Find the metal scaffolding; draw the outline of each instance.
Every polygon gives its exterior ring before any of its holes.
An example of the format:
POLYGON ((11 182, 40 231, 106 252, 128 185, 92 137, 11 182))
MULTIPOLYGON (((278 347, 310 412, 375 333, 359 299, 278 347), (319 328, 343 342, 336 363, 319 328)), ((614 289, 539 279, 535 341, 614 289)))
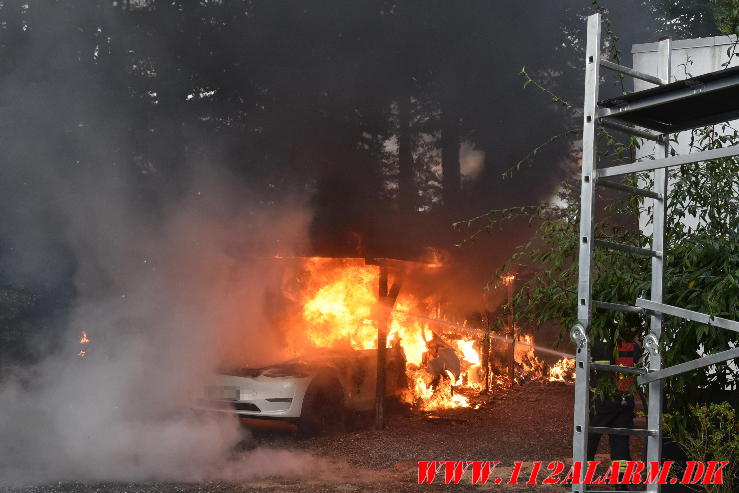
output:
MULTIPOLYGON (((621 434, 645 436, 647 441, 647 461, 661 462, 663 383, 664 378, 739 357, 739 347, 663 369, 659 344, 663 315, 675 316, 729 330, 739 331, 739 323, 663 304, 663 278, 665 255, 666 200, 668 188, 667 168, 716 159, 739 156, 739 145, 678 156, 670 156, 669 133, 730 120, 739 116, 739 71, 736 67, 682 81, 671 83, 671 39, 659 41, 657 75, 646 74, 601 58, 601 15, 596 13, 588 18, 587 33, 581 190, 578 296, 578 323, 571 329, 571 337, 577 345, 573 441, 573 461, 586 466, 588 433, 621 434), (593 308, 647 314, 650 318, 650 333, 644 337, 644 347, 648 354, 648 368, 637 368, 591 363, 588 336, 593 308), (637 374, 637 384, 648 385, 648 416, 646 429, 594 428, 589 426, 590 372, 595 369, 608 372, 637 374), (595 186, 614 188, 653 200, 653 228, 651 249, 644 249, 594 238, 595 186), (633 306, 592 299, 593 246, 603 247, 651 257, 651 287, 649 299, 637 299, 633 306), (654 159, 603 168, 597 168, 596 128, 599 124, 657 142, 658 155, 654 159), (656 87, 605 101, 598 101, 601 67, 655 84, 656 87), (603 178, 645 171, 654 172, 654 184, 651 190, 620 184, 603 178)), ((581 484, 573 484, 572 492, 579 493, 594 491, 581 484)), ((660 492, 660 484, 648 484, 645 491, 660 492)), ((579 478, 583 481, 586 467, 582 467, 579 478)))

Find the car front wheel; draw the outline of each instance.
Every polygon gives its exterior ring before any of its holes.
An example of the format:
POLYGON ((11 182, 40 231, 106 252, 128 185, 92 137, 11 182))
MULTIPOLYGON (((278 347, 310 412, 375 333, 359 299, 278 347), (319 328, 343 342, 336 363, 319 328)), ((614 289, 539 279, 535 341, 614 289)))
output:
POLYGON ((345 431, 346 413, 343 390, 338 380, 334 377, 325 377, 319 376, 311 382, 304 397, 299 424, 300 434, 304 436, 315 436, 345 431))

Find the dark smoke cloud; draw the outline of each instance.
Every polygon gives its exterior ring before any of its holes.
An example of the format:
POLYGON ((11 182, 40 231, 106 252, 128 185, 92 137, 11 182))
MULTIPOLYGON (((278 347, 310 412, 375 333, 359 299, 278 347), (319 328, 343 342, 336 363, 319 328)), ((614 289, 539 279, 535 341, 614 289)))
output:
MULTIPOLYGON (((230 461, 230 450, 242 433, 232 420, 190 415, 188 401, 222 357, 259 365, 280 358, 280 341, 270 329, 263 298, 279 285, 279 272, 263 257, 310 252, 363 253, 415 258, 428 245, 450 251, 459 239, 448 231, 450 221, 490 208, 533 203, 552 194, 563 174, 558 164, 567 157, 567 145, 553 147, 543 162, 504 184, 498 174, 562 127, 562 120, 538 94, 523 91, 517 73, 524 64, 577 104, 581 90, 577 50, 582 48, 582 20, 576 16, 591 2, 391 2, 155 1, 107 2, 2 1, 0 108, 0 273, 3 283, 21 283, 40 293, 48 309, 37 331, 23 335, 37 364, 10 368, 3 362, 0 397, 0 479, 19 482, 65 479, 171 479, 238 478, 277 472, 271 465, 287 465, 294 475, 317 464, 305 456, 266 450, 230 461), (462 137, 486 156, 463 187, 463 202, 457 210, 434 209, 428 214, 399 214, 382 172, 383 144, 394 136, 392 109, 401 95, 415 101, 415 145, 422 148, 424 133, 437 134, 440 100, 453 106, 460 117, 462 137), (77 358, 81 330, 92 339, 85 358, 77 358), (121 5, 146 6, 127 14, 121 5)), ((491 242, 463 252, 443 288, 458 295, 457 304, 474 309, 487 276, 528 232, 518 223, 491 242)), ((613 1, 614 26, 626 47, 652 21, 630 15, 636 1, 613 1)), ((434 162, 419 161, 418 182, 429 179, 434 162)))

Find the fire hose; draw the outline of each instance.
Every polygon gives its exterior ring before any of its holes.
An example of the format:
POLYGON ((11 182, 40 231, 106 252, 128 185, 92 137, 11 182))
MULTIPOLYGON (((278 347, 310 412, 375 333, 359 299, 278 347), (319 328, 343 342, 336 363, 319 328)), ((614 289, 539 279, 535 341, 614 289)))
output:
POLYGON ((497 340, 503 341, 507 344, 512 344, 531 348, 537 351, 555 355, 566 358, 575 359, 574 355, 545 347, 518 341, 511 337, 496 334, 479 329, 469 327, 459 324, 429 317, 400 310, 390 310, 391 312, 407 316, 432 323, 452 327, 463 332, 480 336, 488 336, 497 340))

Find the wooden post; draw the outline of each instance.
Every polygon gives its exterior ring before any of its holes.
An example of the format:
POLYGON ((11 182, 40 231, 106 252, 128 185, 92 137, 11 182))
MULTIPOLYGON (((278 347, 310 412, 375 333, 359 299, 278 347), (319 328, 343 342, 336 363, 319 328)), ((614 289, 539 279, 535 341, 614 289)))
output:
POLYGON ((508 326, 507 335, 509 335, 511 339, 508 350, 508 375, 511 386, 514 382, 515 376, 515 351, 516 335, 514 325, 512 301, 513 299, 513 285, 516 278, 512 275, 508 275, 506 278, 508 306, 508 326))
POLYGON ((384 428, 386 365, 387 323, 389 315, 385 310, 388 309, 388 275, 387 266, 380 265, 379 289, 378 294, 377 327, 378 331, 377 342, 376 392, 375 397, 376 419, 376 429, 380 430, 384 428))
POLYGON ((489 393, 490 373, 490 331, 490 322, 486 306, 482 314, 481 321, 481 327, 484 332, 484 338, 482 342, 482 359, 484 382, 484 393, 489 393))

